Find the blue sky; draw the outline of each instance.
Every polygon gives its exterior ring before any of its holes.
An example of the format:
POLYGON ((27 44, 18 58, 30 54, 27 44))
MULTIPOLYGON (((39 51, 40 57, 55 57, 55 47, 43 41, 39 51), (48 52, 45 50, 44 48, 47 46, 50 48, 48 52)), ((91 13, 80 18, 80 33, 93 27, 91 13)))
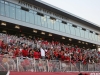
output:
POLYGON ((55 6, 65 10, 73 14, 78 16, 91 22, 95 23, 95 24, 100 26, 100 0, 41 0, 44 1, 55 6))

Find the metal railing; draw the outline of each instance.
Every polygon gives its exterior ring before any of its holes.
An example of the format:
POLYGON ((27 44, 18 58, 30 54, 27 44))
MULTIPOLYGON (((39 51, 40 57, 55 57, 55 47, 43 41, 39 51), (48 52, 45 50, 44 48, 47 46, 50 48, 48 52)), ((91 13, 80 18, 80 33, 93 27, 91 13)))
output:
POLYGON ((78 72, 85 71, 96 72, 100 72, 100 63, 88 64, 84 64, 80 62, 74 63, 69 63, 62 61, 54 60, 50 60, 38 59, 37 61, 37 59, 22 57, 15 57, 17 58, 5 56, 0 56, 0 71, 14 71, 23 72, 27 71, 32 72, 71 72, 80 71, 78 72))

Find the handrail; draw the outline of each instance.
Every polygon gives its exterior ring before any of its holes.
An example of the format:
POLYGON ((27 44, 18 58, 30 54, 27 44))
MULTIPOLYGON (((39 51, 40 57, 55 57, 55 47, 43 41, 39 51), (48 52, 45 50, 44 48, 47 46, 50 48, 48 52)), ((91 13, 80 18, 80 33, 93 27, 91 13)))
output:
POLYGON ((39 72, 72 72, 76 71, 80 72, 83 71, 88 72, 86 71, 93 72, 100 72, 100 63, 96 63, 92 64, 88 63, 89 64, 84 64, 80 62, 74 63, 69 62, 69 63, 62 61, 64 62, 57 60, 52 60, 42 59, 38 59, 23 57, 16 57, 16 58, 9 56, 11 57, 5 56, 1 56, 0 54, 0 71, 10 71, 8 70, 13 71, 15 71, 20 72, 20 71, 24 72, 24 71, 39 72))

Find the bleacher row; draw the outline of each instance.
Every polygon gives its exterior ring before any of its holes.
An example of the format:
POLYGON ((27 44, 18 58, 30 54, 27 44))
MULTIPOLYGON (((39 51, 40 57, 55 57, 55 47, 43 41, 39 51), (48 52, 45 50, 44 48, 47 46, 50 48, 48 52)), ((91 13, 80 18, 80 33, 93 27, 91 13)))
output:
POLYGON ((24 71, 41 72, 58 72, 75 71, 100 71, 100 52, 96 50, 89 49, 83 48, 77 47, 79 46, 70 45, 66 45, 62 43, 59 42, 61 41, 53 41, 55 40, 49 41, 42 38, 28 38, 24 36, 20 36, 20 37, 13 35, 6 34, 0 33, 0 67, 1 72, 3 70, 20 71, 24 71))

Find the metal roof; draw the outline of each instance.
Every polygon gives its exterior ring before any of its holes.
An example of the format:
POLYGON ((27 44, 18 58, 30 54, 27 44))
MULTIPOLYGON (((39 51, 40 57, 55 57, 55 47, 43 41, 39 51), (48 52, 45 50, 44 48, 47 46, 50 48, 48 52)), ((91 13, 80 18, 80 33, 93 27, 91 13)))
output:
POLYGON ((79 17, 80 16, 77 16, 66 11, 52 5, 40 0, 22 0, 32 4, 37 6, 48 10, 61 15, 73 20, 81 23, 93 28, 99 30, 100 32, 100 27, 97 25, 91 22, 79 17))

